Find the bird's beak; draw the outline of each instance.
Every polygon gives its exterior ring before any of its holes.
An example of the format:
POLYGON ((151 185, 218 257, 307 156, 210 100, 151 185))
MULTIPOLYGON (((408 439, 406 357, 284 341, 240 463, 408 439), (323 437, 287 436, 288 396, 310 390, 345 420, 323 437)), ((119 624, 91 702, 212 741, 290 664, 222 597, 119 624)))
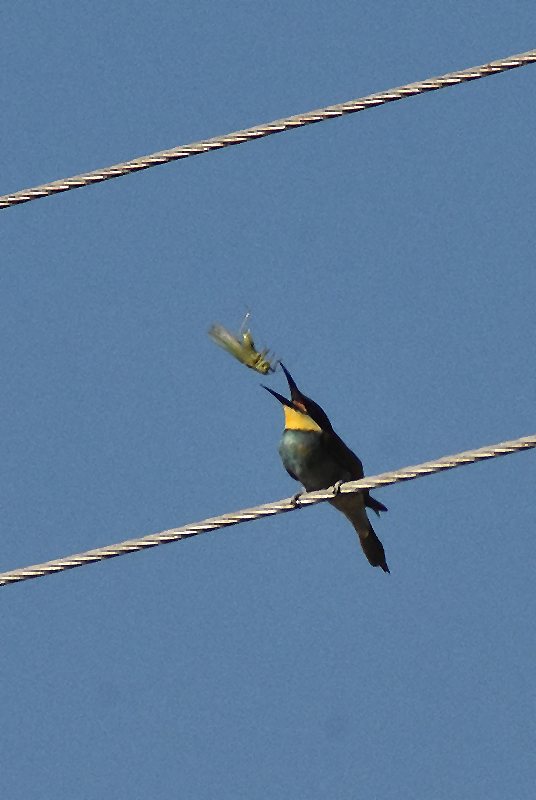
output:
POLYGON ((307 408, 304 402, 304 397, 298 388, 292 377, 288 371, 281 362, 279 362, 281 367, 283 370, 287 379, 289 386, 293 405, 305 413, 307 408))
POLYGON ((293 403, 275 391, 270 388, 266 386, 262 385, 265 389, 275 397, 285 406, 292 408, 294 407, 293 403))
POLYGON ((289 400, 273 390, 263 385, 264 388, 280 401, 283 405, 293 409, 301 411, 303 413, 307 413, 307 408, 304 402, 304 397, 297 387, 292 377, 283 364, 279 362, 286 376, 289 385, 291 396, 291 400, 289 400))

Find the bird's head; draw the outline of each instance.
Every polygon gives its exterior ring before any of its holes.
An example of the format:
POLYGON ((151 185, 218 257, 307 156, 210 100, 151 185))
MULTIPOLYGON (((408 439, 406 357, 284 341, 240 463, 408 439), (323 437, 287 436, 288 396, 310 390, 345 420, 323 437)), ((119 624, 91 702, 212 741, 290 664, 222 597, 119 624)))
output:
POLYGON ((288 382, 291 396, 289 400, 273 390, 265 386, 263 387, 280 401, 284 407, 285 415, 285 428, 291 430, 299 430, 332 431, 332 427, 327 416, 320 406, 309 398, 302 394, 288 371, 281 362, 279 362, 284 372, 288 382))

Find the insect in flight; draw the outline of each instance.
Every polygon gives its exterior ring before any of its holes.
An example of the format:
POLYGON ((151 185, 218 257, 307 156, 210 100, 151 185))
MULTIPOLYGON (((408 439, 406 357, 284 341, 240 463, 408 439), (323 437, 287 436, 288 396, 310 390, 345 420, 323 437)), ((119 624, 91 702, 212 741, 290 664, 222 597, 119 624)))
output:
POLYGON ((256 350, 250 330, 244 330, 250 312, 248 311, 237 336, 231 334, 228 330, 218 323, 213 324, 208 332, 213 341, 232 355, 239 361, 248 367, 264 375, 275 371, 275 367, 271 366, 273 358, 267 358, 268 349, 265 349, 260 352, 256 350))

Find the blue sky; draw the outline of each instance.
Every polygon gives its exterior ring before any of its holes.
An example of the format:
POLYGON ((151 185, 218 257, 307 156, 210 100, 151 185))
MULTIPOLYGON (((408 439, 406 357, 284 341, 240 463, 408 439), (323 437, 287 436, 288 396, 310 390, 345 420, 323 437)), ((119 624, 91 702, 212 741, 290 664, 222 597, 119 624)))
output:
MULTIPOLYGON (((256 342, 277 352, 303 391, 320 403, 371 474, 535 432, 534 66, 4 210, 1 215, 2 266, 0 290, 2 354, 0 377, 2 572, 288 496, 297 491, 276 454, 284 421, 280 405, 259 386, 263 380, 216 348, 205 333, 215 320, 236 331, 249 308, 256 342)), ((41 798, 308 798, 532 799, 535 779, 534 451, 376 491, 390 511, 375 523, 392 575, 368 566, 351 525, 331 507, 323 505, 1 589, 1 795, 11 800, 41 798)), ((79 4, 4 0, 0 5, 2 194, 535 48, 534 8, 529 2, 372 3, 124 2, 79 4)), ((267 380, 276 391, 286 391, 280 371, 267 380)))

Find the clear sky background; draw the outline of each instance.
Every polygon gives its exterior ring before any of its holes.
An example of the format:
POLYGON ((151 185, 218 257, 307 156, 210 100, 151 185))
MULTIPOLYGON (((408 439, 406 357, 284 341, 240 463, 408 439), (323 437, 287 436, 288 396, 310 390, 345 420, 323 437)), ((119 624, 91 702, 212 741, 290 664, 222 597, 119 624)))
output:
MULTIPOLYGON (((283 409, 260 385, 264 380, 215 347, 205 332, 215 320, 236 331, 249 308, 256 342, 277 352, 304 392, 320 403, 371 474, 535 432, 535 65, 1 211, 0 570, 15 569, 292 495, 298 489, 278 461, 283 409)), ((391 576, 368 566, 351 525, 327 504, 0 589, 1 796, 10 800, 180 798, 197 800, 366 798, 381 800, 533 799, 536 778, 534 450, 375 492, 390 511, 374 524, 386 550, 391 576)), ((523 52, 536 47, 534 2, 241 2, 43 2, 3 0, 0 5, 1 193, 8 193, 172 147, 523 52)), ((287 390, 281 371, 267 379, 276 392, 287 390)))

